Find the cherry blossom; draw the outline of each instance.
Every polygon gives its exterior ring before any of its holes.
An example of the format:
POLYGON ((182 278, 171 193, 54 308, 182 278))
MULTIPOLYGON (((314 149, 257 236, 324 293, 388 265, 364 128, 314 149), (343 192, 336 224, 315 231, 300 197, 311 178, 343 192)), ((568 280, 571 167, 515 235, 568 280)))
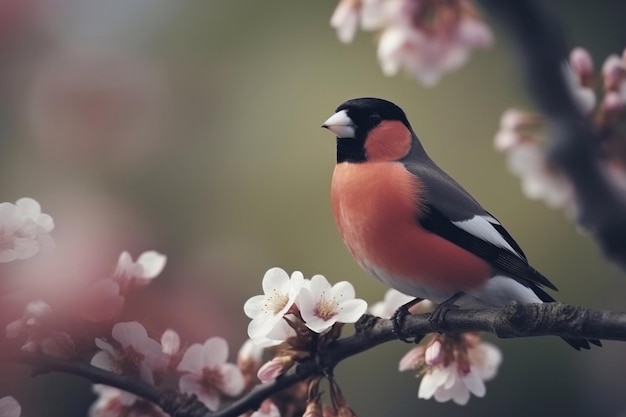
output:
POLYGON ((260 381, 264 383, 269 382, 275 379, 282 374, 282 373, 293 365, 294 361, 290 356, 278 356, 262 365, 259 369, 257 375, 260 381))
POLYGON ((5 417, 19 417, 21 414, 21 406, 14 397, 8 396, 4 396, 6 397, 0 398, 0 416, 5 417))
POLYGON ((158 406, 151 402, 142 399, 134 395, 110 386, 95 384, 92 389, 98 395, 98 399, 94 403, 89 410, 89 417, 110 417, 125 416, 158 417, 168 417, 158 406))
MULTIPOLYGON (((397 309, 416 298, 405 294, 404 294, 394 289, 388 289, 384 297, 383 301, 378 302, 371 306, 369 310, 371 314, 384 319, 390 319, 397 310, 397 309)), ((431 311, 435 304, 428 300, 422 300, 422 301, 411 307, 409 311, 413 314, 417 314, 431 311)))
POLYGON ((42 321, 48 316, 52 315, 52 310, 48 304, 42 300, 36 300, 28 303, 25 308, 24 315, 20 318, 8 324, 6 328, 6 334, 8 338, 14 338, 24 331, 25 331, 30 327, 34 327, 42 325, 42 321))
POLYGON ((91 360, 91 365, 107 370, 126 375, 140 375, 143 380, 149 383, 154 383, 153 372, 161 370, 167 366, 168 360, 167 356, 163 354, 161 345, 155 340, 149 337, 145 328, 137 322, 116 323, 112 330, 112 337, 120 347, 118 348, 100 338, 95 339, 96 346, 101 349, 91 360))
POLYGON ((96 322, 110 320, 117 316, 121 313, 125 299, 125 297, 120 295, 120 287, 118 283, 110 278, 94 281, 85 291, 81 303, 80 314, 83 319, 96 322))
POLYGON ((530 199, 539 199, 545 201, 548 206, 555 208, 565 208, 568 213, 573 214, 575 209, 573 189, 568 180, 561 174, 550 166, 541 143, 543 139, 542 133, 543 121, 538 115, 517 109, 510 109, 503 113, 500 123, 500 129, 494 137, 494 147, 506 154, 508 167, 511 172, 520 178, 523 193, 530 199))
POLYGON ((431 0, 341 0, 331 18, 331 25, 336 31, 341 42, 348 43, 353 40, 360 21, 362 30, 380 30, 377 55, 384 74, 392 77, 403 69, 427 86, 434 86, 443 75, 457 69, 467 61, 472 50, 491 45, 493 37, 490 29, 484 23, 470 0, 459 0, 452 2, 439 2, 431 0))
POLYGON ((56 356, 68 356, 74 351, 74 344, 70 336, 67 332, 60 331, 48 325, 53 316, 53 311, 47 303, 41 300, 38 300, 27 303, 23 316, 8 324, 6 328, 6 334, 7 338, 16 338, 23 335, 27 336, 25 344, 20 348, 25 351, 34 352, 39 352, 56 356))
POLYGON ((305 281, 302 273, 296 270, 290 277, 284 270, 275 267, 267 271, 263 277, 262 286, 264 294, 251 297, 244 305, 244 313, 253 320, 248 325, 248 337, 264 345, 269 345, 279 343, 292 333, 287 328, 283 319, 290 312, 305 281))
POLYGON ((15 204, 6 202, 0 204, 0 264, 17 260, 30 258, 41 250, 53 247, 53 241, 49 234, 54 228, 54 221, 49 215, 41 213, 41 208, 38 202, 31 198, 20 198, 15 204))
POLYGON ((161 340, 162 352, 167 355, 172 356, 176 355, 179 351, 181 342, 180 337, 176 331, 172 329, 167 329, 162 335, 161 340))
POLYGON ((224 339, 217 337, 209 338, 204 344, 192 344, 185 352, 177 369, 184 373, 179 382, 180 391, 187 394, 195 394, 210 410, 215 411, 220 407, 221 395, 236 396, 240 394, 244 388, 244 378, 238 367, 231 363, 227 363, 228 353, 228 344, 224 339))
POLYGON ((367 303, 361 299, 355 299, 355 291, 353 285, 346 281, 340 282, 332 286, 323 275, 317 275, 312 278, 308 287, 303 287, 300 292, 299 299, 300 312, 307 327, 317 333, 321 333, 333 326, 336 322, 347 323, 351 323, 356 322, 367 309, 367 303))
POLYGON ((474 334, 464 334, 460 336, 453 336, 437 335, 429 340, 426 345, 421 345, 411 350, 401 359, 399 368, 401 371, 413 369, 423 374, 418 393, 419 398, 428 399, 433 398, 439 402, 446 402, 451 400, 460 405, 466 405, 472 393, 479 398, 485 395, 486 389, 484 382, 494 378, 502 359, 501 351, 495 346, 489 343, 483 342, 474 334))
POLYGON ((155 251, 147 251, 143 253, 134 261, 128 252, 124 250, 119 257, 115 273, 116 278, 125 284, 129 283, 133 285, 142 286, 146 285, 161 273, 165 266, 167 257, 155 251))
POLYGON ((263 354, 264 348, 260 346, 250 339, 247 339, 241 347, 238 352, 237 361, 237 365, 240 369, 251 368, 256 368, 260 366, 263 354))
POLYGON ((337 31, 337 35, 340 41, 344 43, 349 43, 354 39, 359 23, 360 0, 341 0, 339 4, 336 8, 331 18, 330 25, 337 31))
POLYGON ((269 399, 262 402, 259 408, 250 415, 250 417, 280 417, 281 415, 279 410, 277 406, 269 399))

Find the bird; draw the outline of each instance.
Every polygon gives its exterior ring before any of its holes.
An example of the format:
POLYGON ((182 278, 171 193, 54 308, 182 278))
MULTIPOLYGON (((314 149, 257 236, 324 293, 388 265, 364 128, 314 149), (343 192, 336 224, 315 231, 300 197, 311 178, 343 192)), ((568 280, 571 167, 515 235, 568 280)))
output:
MULTIPOLYGON (((349 251, 363 270, 386 285, 415 298, 417 302, 425 298, 446 308, 500 308, 513 302, 525 304, 556 301, 545 289, 557 290, 556 286, 530 264, 522 249, 498 220, 481 206, 468 192, 429 157, 402 109, 392 102, 380 98, 364 97, 347 100, 338 106, 333 114, 321 126, 336 135, 336 162, 331 181, 331 199, 334 218, 340 234, 349 251)), ((589 343, 602 346, 598 340, 562 338, 576 350, 591 348, 589 343)))

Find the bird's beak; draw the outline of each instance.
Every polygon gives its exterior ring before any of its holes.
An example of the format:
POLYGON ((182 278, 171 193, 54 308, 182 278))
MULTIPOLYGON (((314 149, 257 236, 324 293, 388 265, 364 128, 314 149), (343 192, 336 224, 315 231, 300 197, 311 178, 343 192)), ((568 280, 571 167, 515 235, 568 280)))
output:
POLYGON ((351 118, 347 114, 347 110, 344 109, 334 114, 327 119, 322 126, 322 127, 327 129, 336 134, 338 138, 355 138, 355 126, 351 118))

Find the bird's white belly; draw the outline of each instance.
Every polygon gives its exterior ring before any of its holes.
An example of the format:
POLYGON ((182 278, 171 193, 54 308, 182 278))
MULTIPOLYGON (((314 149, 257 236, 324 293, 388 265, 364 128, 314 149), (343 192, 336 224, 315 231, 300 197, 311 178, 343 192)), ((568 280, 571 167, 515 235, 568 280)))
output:
MULTIPOLYGON (((464 308, 500 308, 512 302, 529 303, 543 303, 532 290, 513 279, 505 276, 497 275, 487 280, 483 286, 467 293, 454 303, 459 307, 464 308)), ((408 295, 419 298, 427 299, 437 304, 441 303, 453 296, 456 292, 447 292, 436 289, 415 280, 396 276, 390 274, 382 268, 366 265, 361 265, 368 273, 386 285, 408 295)))

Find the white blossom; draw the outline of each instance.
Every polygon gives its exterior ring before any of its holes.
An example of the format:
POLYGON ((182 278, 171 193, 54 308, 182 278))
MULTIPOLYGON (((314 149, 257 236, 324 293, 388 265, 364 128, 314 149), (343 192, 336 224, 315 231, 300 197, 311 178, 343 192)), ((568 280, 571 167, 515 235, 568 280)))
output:
POLYGON ((311 279, 308 287, 303 287, 300 292, 298 302, 301 314, 306 326, 315 332, 320 333, 328 329, 338 322, 343 323, 351 323, 355 322, 364 314, 367 309, 367 303, 361 299, 355 299, 355 291, 353 285, 346 281, 340 282, 332 286, 323 275, 316 275, 311 279))
POLYGON ((124 282, 130 282, 139 285, 146 285, 161 273, 165 266, 167 258, 166 256, 155 251, 147 251, 143 253, 134 261, 128 252, 124 250, 119 257, 115 273, 116 278, 124 282))
POLYGON ((418 392, 418 397, 424 399, 434 398, 437 402, 446 402, 451 400, 460 405, 466 405, 472 393, 478 397, 483 397, 486 392, 485 382, 494 378, 502 361, 502 355, 499 349, 490 343, 482 342, 477 336, 470 334, 464 334, 460 336, 451 336, 437 335, 434 340, 429 341, 427 346, 423 344, 411 350, 401 359, 399 369, 403 371, 413 369, 423 375, 418 392))
POLYGON ((264 294, 251 297, 244 305, 244 313, 253 320, 248 325, 248 337, 266 346, 282 342, 288 335, 292 334, 285 326, 286 324, 283 319, 290 311, 304 283, 304 278, 301 272, 296 271, 290 276, 280 268, 272 268, 265 273, 262 283, 264 294))
POLYGON ((51 248, 54 244, 49 234, 54 228, 53 219, 48 215, 41 212, 41 208, 38 202, 31 198, 20 198, 15 204, 6 202, 0 204, 0 263, 10 262, 15 260, 31 258, 41 250, 51 248))
POLYGON ((410 296, 393 289, 388 289, 384 297, 383 301, 378 302, 371 306, 369 310, 371 314, 384 319, 390 319, 398 308, 415 299, 415 297, 410 296))

